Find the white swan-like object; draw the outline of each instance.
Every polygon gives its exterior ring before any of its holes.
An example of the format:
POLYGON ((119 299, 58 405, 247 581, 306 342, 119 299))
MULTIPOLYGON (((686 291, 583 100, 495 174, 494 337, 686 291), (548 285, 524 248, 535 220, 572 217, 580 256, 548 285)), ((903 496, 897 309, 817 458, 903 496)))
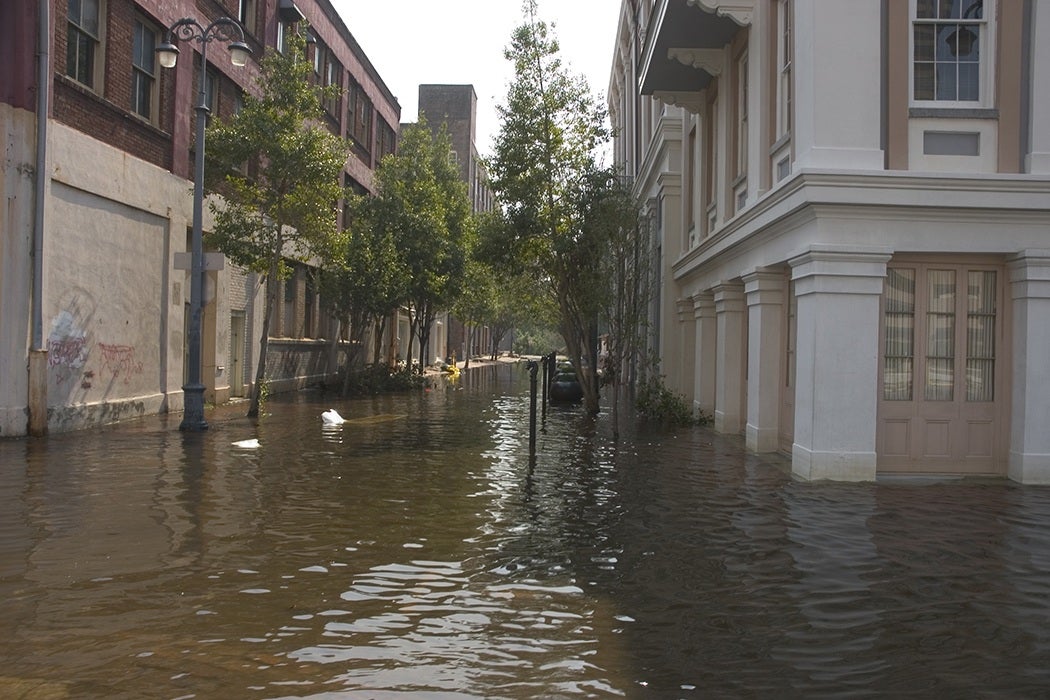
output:
POLYGON ((259 441, 256 437, 252 439, 248 439, 234 442, 231 444, 236 447, 248 449, 252 449, 260 447, 259 441))
POLYGON ((322 421, 324 425, 339 425, 344 423, 345 419, 334 409, 329 409, 321 414, 322 421))

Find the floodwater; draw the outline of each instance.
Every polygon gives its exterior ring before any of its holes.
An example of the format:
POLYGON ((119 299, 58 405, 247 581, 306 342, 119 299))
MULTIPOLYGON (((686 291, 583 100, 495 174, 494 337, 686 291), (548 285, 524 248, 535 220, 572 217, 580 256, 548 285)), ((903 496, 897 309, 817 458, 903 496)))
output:
POLYGON ((1050 489, 987 481, 895 482, 857 485, 797 482, 786 472, 784 458, 746 455, 738 440, 704 430, 628 429, 617 444, 610 439, 608 414, 589 424, 573 409, 552 409, 542 423, 535 461, 528 456, 528 376, 520 365, 478 367, 425 393, 347 400, 310 393, 272 399, 257 425, 229 406, 208 413, 211 430, 194 436, 178 432, 178 416, 148 418, 101 430, 0 444, 0 697, 33 698, 772 698, 856 697, 1019 698, 1050 696, 1050 489), (319 414, 335 407, 349 422, 323 429, 319 414), (258 438, 257 449, 231 444, 258 438))

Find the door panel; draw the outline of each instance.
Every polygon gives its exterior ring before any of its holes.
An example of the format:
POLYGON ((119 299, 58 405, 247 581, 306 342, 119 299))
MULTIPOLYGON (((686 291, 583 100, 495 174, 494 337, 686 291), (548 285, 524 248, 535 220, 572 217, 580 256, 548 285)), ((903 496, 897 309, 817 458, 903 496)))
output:
POLYGON ((1005 408, 1003 363, 998 359, 1004 355, 1004 275, 998 266, 898 262, 889 266, 882 305, 880 397, 877 437, 878 465, 881 472, 968 473, 1003 473, 1005 440, 999 428, 1005 408))

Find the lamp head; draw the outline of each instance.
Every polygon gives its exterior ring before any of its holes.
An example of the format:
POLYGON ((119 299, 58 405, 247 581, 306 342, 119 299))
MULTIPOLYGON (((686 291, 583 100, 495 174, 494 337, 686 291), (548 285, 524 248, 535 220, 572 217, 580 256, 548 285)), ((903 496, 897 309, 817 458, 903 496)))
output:
POLYGON ((160 65, 165 68, 172 68, 176 65, 179 49, 172 43, 165 42, 158 45, 155 49, 160 65))
POLYGON ((252 53, 250 48, 243 40, 229 43, 230 58, 232 65, 240 67, 246 65, 248 58, 252 53))

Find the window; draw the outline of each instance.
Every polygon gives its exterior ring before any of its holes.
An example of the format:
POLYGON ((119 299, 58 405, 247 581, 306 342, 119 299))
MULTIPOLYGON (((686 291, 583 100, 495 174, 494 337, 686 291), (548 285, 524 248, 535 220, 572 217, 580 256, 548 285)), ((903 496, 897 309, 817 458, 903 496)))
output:
POLYGON ((741 176, 747 174, 748 145, 748 56, 745 51, 736 62, 736 131, 735 176, 741 176))
POLYGON ((96 73, 96 66, 101 40, 100 30, 101 0, 68 0, 67 49, 67 57, 66 74, 78 82, 90 88, 96 88, 98 80, 96 73))
POLYGON ((218 107, 219 79, 214 69, 210 67, 205 72, 204 96, 205 100, 205 104, 213 115, 217 113, 218 107))
POLYGON ((702 117, 704 130, 701 148, 703 161, 701 179, 703 191, 703 203, 706 216, 704 236, 710 236, 717 226, 718 218, 718 164, 717 149, 719 129, 718 124, 719 101, 713 88, 709 88, 709 97, 702 117))
POLYGON ((381 160, 385 155, 394 153, 396 144, 394 131, 384 119, 380 118, 377 120, 376 137, 376 154, 377 160, 381 160))
POLYGON ((985 17, 983 0, 914 0, 914 12, 912 38, 913 63, 912 78, 913 101, 918 102, 982 104, 989 102, 986 76, 991 53, 990 43, 992 34, 985 17))
POLYGON ((326 87, 332 87, 334 94, 326 96, 324 103, 326 111, 333 117, 338 117, 342 92, 343 67, 328 48, 324 51, 324 64, 322 68, 322 84, 326 87))
POLYGON ((364 159, 371 153, 372 141, 372 117, 373 108, 371 100, 365 94, 361 86, 352 80, 348 93, 348 134, 354 143, 354 150, 358 157, 364 159))
POLYGON ((780 0, 778 4, 777 72, 776 101, 777 108, 776 119, 776 135, 778 139, 788 135, 792 127, 792 105, 793 97, 792 74, 793 36, 792 15, 793 11, 792 0, 780 0))
POLYGON ((155 56, 156 32, 137 19, 134 24, 133 38, 131 106, 133 111, 146 120, 153 121, 157 111, 156 106, 157 92, 155 88, 156 82, 156 60, 155 56))
POLYGON ((699 194, 696 185, 698 180, 697 175, 697 128, 694 123, 689 131, 686 144, 683 191, 687 242, 687 247, 692 248, 697 242, 695 202, 699 194))
POLYGON ((256 4, 255 0, 239 0, 237 18, 245 31, 250 34, 256 34, 256 4))
POLYGON ((283 21, 277 21, 277 34, 276 47, 277 51, 283 54, 287 53, 289 48, 288 41, 290 27, 286 25, 283 21))

